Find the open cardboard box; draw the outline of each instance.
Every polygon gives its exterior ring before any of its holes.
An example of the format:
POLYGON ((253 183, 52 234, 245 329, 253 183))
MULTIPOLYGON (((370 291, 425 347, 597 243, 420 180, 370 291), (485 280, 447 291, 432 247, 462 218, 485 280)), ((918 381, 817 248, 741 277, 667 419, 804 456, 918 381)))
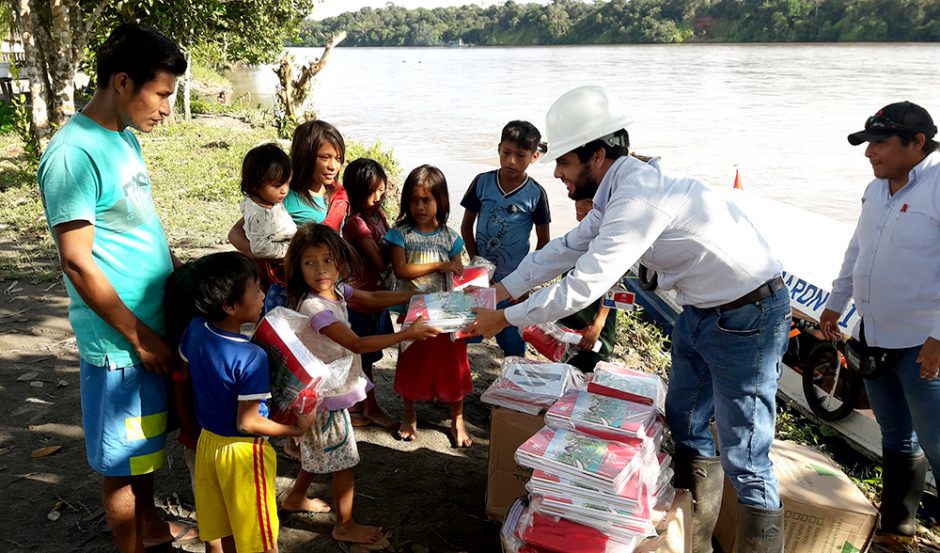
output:
POLYGON ((532 474, 532 470, 515 463, 514 455, 517 448, 544 427, 544 417, 526 414, 502 407, 494 406, 491 412, 491 423, 488 472, 485 513, 491 519, 501 522, 515 499, 527 493, 525 486, 532 474))
MULTIPOLYGON (((856 553, 867 549, 877 527, 878 512, 848 477, 829 458, 817 451, 791 442, 775 440, 770 453, 779 482, 780 495, 785 509, 784 521, 785 541, 784 550, 788 553, 856 553)), ((715 535, 724 551, 732 551, 735 535, 737 503, 737 494, 726 478, 719 518, 715 530, 715 535)))

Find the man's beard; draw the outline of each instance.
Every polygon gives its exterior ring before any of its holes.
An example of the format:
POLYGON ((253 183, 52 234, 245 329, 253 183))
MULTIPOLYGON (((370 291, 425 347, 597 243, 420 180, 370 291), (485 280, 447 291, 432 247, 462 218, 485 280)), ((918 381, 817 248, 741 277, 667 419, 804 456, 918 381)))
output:
POLYGON ((573 200, 592 199, 595 195, 599 187, 599 183, 592 173, 588 165, 584 164, 581 169, 576 178, 572 183, 573 190, 569 191, 569 198, 573 200))

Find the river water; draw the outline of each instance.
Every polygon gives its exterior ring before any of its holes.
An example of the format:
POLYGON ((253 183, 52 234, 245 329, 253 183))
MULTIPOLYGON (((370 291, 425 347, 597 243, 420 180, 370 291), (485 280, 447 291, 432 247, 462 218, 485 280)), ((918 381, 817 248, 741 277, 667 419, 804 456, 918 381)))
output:
MULTIPOLYGON (((886 103, 909 99, 940 117, 940 44, 860 44, 696 45, 472 48, 337 48, 314 83, 313 104, 320 118, 335 124, 347 139, 365 142, 379 141, 392 148, 405 173, 422 162, 439 166, 448 178, 452 200, 451 226, 458 228, 462 214, 458 202, 475 174, 498 167, 497 148, 501 127, 511 119, 528 119, 544 132, 544 115, 557 96, 578 85, 600 84, 618 93, 635 121, 629 128, 632 144, 640 154, 661 156, 663 165, 720 186, 731 186, 737 169, 747 190, 850 224, 857 219, 862 191, 872 175, 862 147, 850 147, 846 134, 862 129, 865 119, 886 103)), ((561 183, 552 177, 552 164, 539 164, 528 171, 548 190, 553 216, 553 237, 574 225, 573 207, 561 183)), ((269 66, 232 72, 236 98, 247 93, 269 105, 277 81, 269 66)), ((318 57, 321 49, 290 49, 298 58, 318 57)))

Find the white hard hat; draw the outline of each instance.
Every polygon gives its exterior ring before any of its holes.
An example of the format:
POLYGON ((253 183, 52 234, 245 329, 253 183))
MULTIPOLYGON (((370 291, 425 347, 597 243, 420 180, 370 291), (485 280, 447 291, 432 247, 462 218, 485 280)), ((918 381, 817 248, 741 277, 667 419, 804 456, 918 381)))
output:
POLYGON ((592 141, 607 137, 629 125, 633 120, 625 110, 618 99, 610 94, 602 86, 587 85, 570 90, 557 99, 549 110, 546 117, 546 137, 548 145, 547 153, 540 158, 543 163, 547 163, 592 141))

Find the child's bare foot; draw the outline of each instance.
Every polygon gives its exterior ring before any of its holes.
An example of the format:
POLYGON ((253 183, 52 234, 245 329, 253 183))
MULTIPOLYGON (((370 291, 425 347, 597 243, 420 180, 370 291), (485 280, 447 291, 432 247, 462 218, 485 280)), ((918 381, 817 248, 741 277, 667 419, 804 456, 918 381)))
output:
POLYGON ((410 418, 406 415, 401 422, 397 434, 400 439, 404 441, 414 441, 417 435, 416 418, 413 414, 410 418))
POLYGON ((338 541, 362 544, 372 544, 382 539, 382 528, 362 525, 352 520, 342 524, 336 524, 332 533, 333 538, 338 541))
POLYGON ((462 416, 459 416, 453 419, 451 430, 451 434, 454 440, 455 447, 460 448, 470 447, 472 444, 472 439, 466 430, 462 416))
POLYGON ((398 423, 398 421, 380 409, 371 410, 367 408, 362 413, 365 418, 366 418, 373 424, 382 428, 389 429, 393 429, 398 423))
POLYGON ((291 513, 326 513, 331 510, 330 505, 320 499, 304 497, 300 502, 288 496, 284 500, 281 504, 281 509, 286 512, 291 513))

